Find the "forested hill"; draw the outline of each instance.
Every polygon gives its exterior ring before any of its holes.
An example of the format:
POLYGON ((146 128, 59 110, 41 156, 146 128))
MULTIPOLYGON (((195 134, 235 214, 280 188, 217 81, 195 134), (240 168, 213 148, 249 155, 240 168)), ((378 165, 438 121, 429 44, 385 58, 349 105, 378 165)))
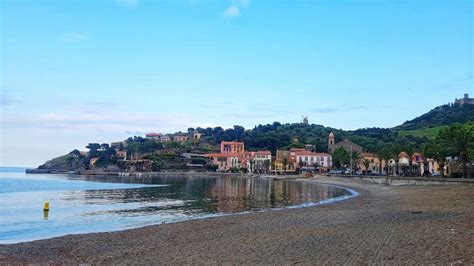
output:
POLYGON ((447 104, 435 108, 427 113, 420 116, 412 120, 406 122, 399 126, 393 129, 400 130, 413 130, 417 129, 430 128, 449 125, 456 123, 463 123, 470 122, 474 121, 474 105, 465 105, 463 106, 451 104, 447 104))
POLYGON ((427 139, 414 136, 403 136, 389 129, 377 128, 372 128, 360 129, 353 131, 348 131, 326 127, 319 125, 307 125, 302 123, 282 124, 278 122, 274 122, 273 124, 259 125, 250 130, 246 130, 240 126, 236 126, 225 130, 220 127, 206 129, 202 128, 190 129, 191 131, 195 130, 204 134, 204 141, 212 145, 216 145, 221 141, 244 141, 247 150, 269 150, 274 152, 278 149, 301 148, 306 144, 311 144, 316 145, 317 151, 323 152, 327 151, 328 136, 330 132, 334 133, 337 141, 348 139, 364 147, 365 150, 374 152, 384 145, 392 143, 411 143, 415 146, 420 146, 427 139))

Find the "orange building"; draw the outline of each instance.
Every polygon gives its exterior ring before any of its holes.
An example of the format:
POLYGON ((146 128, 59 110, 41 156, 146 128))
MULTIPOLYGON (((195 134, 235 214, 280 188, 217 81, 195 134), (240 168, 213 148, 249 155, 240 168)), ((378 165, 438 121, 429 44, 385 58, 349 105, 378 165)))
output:
POLYGON ((243 153, 244 151, 244 143, 242 142, 234 142, 222 141, 220 147, 220 152, 223 153, 243 153))

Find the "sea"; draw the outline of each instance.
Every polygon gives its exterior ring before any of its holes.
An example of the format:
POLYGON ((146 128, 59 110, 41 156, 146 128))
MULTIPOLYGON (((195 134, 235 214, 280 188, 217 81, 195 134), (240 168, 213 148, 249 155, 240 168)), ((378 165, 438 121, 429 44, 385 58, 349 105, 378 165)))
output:
POLYGON ((117 231, 153 225, 216 217, 226 215, 237 215, 250 212, 269 211, 285 208, 298 208, 330 203, 356 196, 357 192, 339 187, 307 182, 300 182, 292 180, 280 180, 268 178, 216 177, 207 176, 167 177, 145 177, 141 178, 88 176, 49 174, 25 174, 25 168, 17 167, 0 167, 0 244, 16 243, 74 234, 117 231), (49 202, 49 211, 43 211, 44 203, 49 202))

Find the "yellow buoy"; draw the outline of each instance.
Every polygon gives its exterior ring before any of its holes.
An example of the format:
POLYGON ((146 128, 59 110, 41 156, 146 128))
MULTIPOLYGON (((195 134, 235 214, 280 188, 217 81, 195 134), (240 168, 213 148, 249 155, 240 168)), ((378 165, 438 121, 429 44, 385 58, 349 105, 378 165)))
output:
POLYGON ((43 212, 44 211, 49 211, 49 202, 46 201, 44 204, 43 212))

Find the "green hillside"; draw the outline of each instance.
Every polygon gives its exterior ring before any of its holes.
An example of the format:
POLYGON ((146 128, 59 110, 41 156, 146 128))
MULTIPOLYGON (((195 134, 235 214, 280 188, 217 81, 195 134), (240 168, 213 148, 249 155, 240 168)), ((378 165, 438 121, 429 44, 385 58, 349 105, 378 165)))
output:
POLYGON ((441 129, 447 127, 445 126, 439 126, 437 127, 427 128, 411 130, 404 130, 398 131, 399 135, 402 136, 413 136, 421 138, 425 137, 429 139, 434 139, 438 134, 441 129))
MULTIPOLYGON (((399 126, 393 129, 403 132, 409 130, 416 130, 430 128, 437 128, 435 127, 450 125, 456 123, 464 123, 474 121, 474 105, 465 105, 463 106, 451 104, 447 104, 435 108, 427 113, 420 116, 412 120, 406 122, 399 126)), ((433 130, 429 130, 425 132, 423 130, 417 133, 430 135, 433 130)))

